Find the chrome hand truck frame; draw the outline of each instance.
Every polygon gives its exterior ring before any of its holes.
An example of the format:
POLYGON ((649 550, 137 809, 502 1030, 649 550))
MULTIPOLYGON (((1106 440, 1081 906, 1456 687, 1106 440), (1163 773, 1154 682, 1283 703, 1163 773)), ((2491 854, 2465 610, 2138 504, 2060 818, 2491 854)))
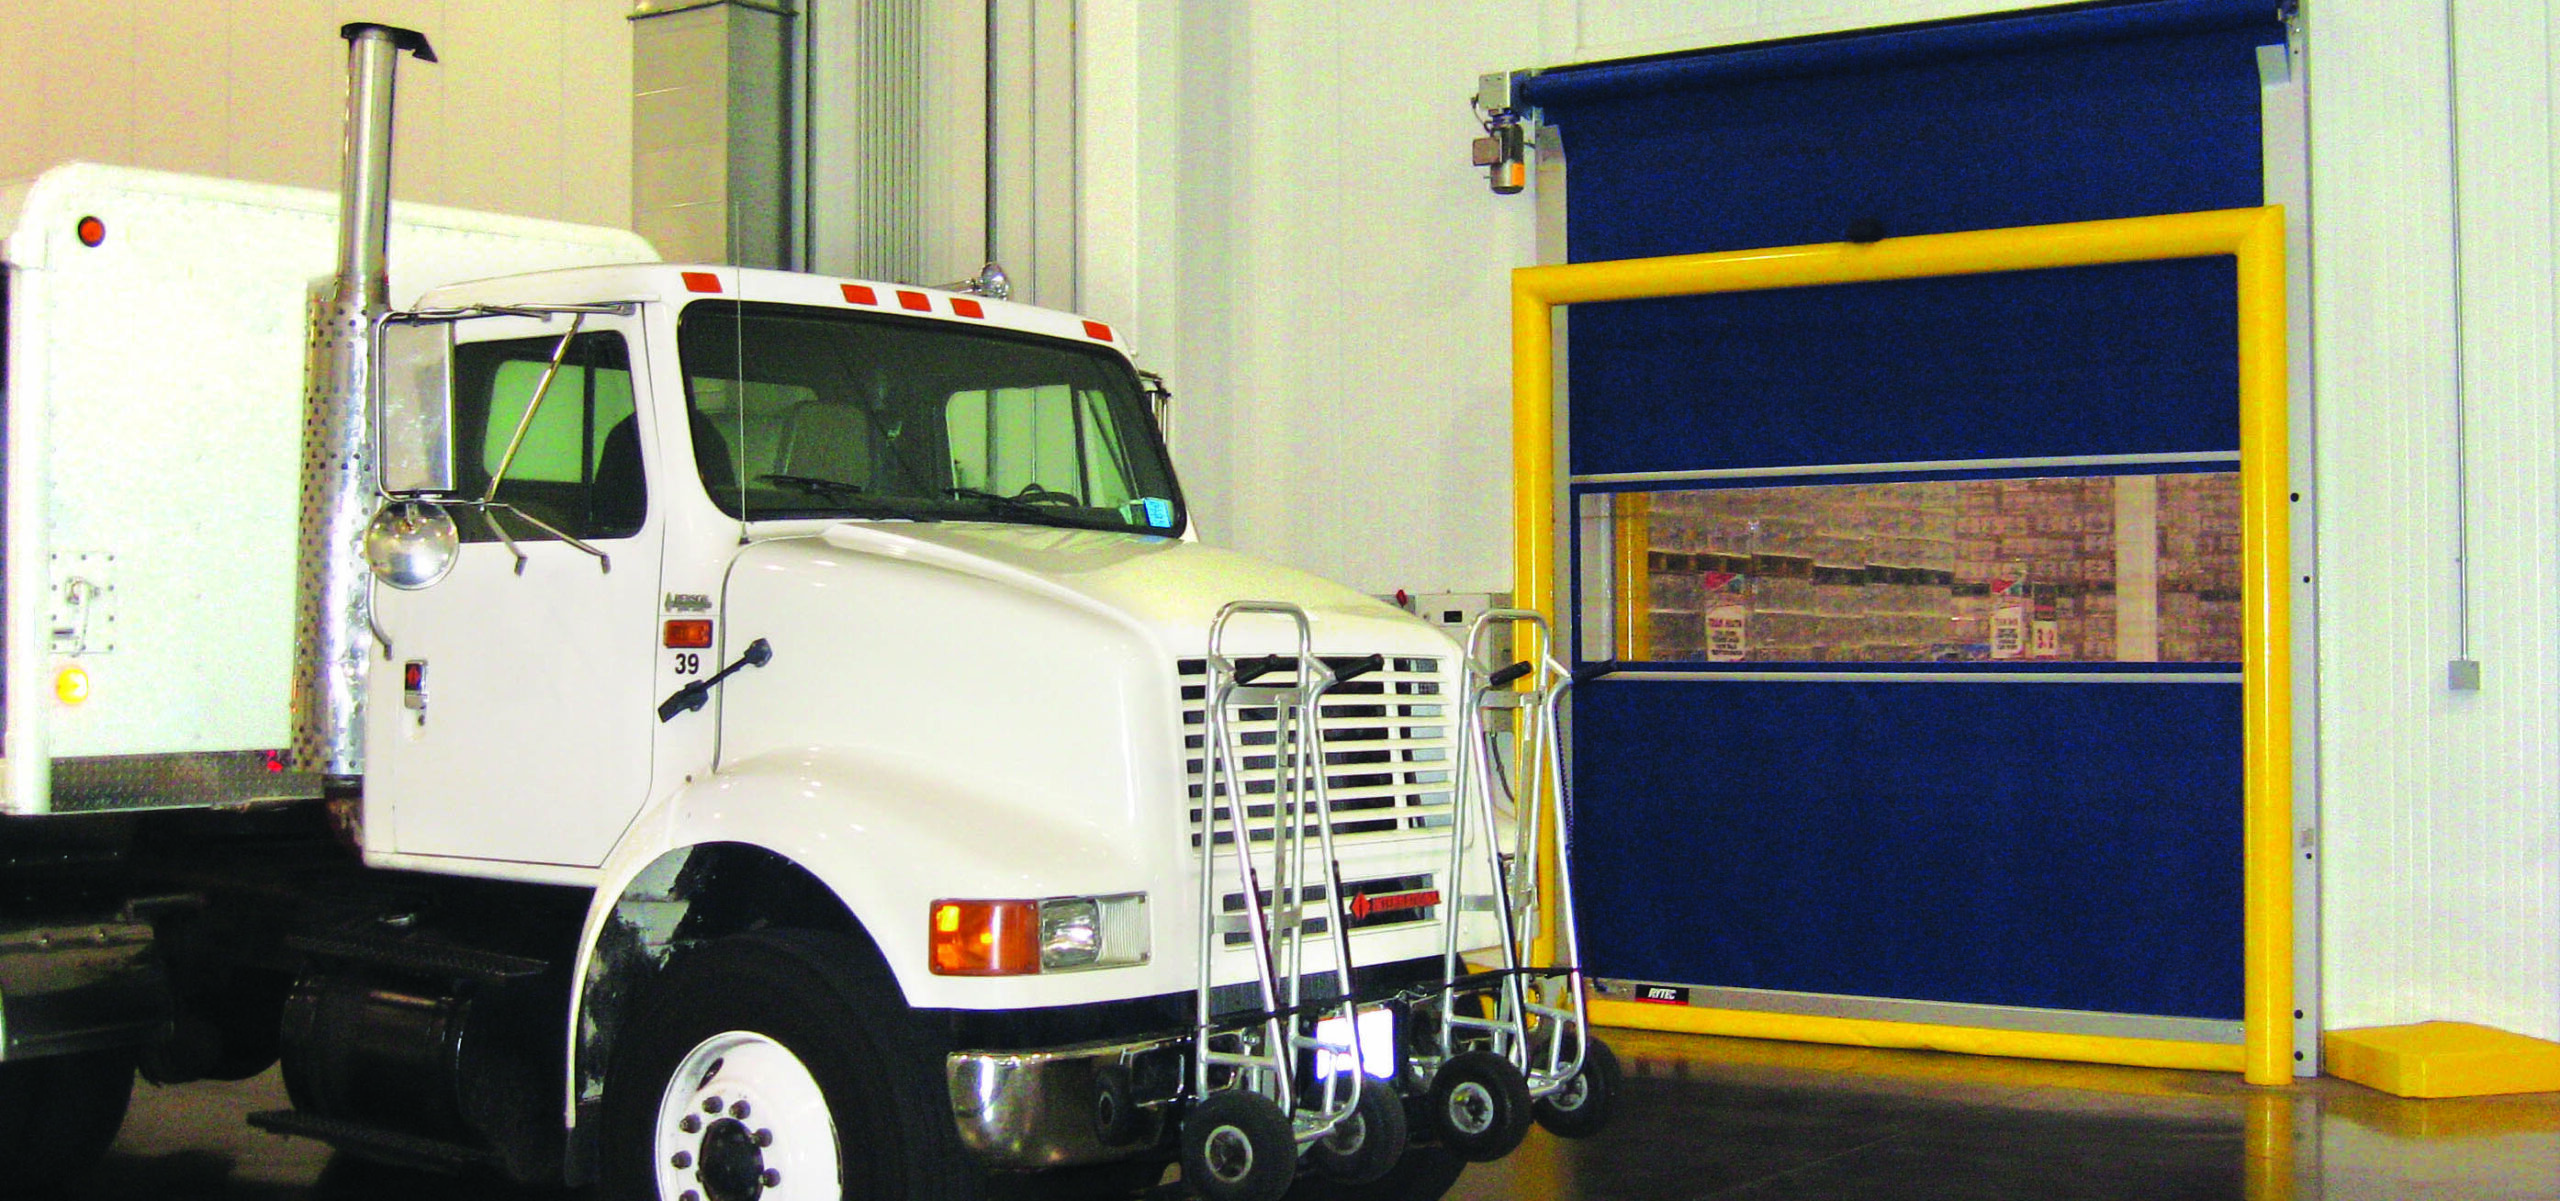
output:
POLYGON ((1464 707, 1447 884, 1452 900, 1445 938, 1435 1046, 1416 1048, 1417 1066, 1434 1077, 1433 1106, 1447 1142, 1491 1156, 1508 1152, 1533 1116, 1558 1133, 1577 1137, 1597 1130, 1616 1091, 1615 1057, 1591 1038, 1574 915, 1566 789, 1557 708, 1574 681, 1555 653, 1551 627, 1536 611, 1491 610, 1470 623, 1465 642, 1464 707), (1529 947, 1538 940, 1546 831, 1554 830, 1554 923, 1547 962, 1531 963, 1529 947), (1513 714, 1515 755, 1523 776, 1517 788, 1502 770, 1491 714, 1513 714), (1492 947, 1469 948, 1461 927, 1476 913, 1490 913, 1498 936, 1492 947), (1519 640, 1518 661, 1499 667, 1486 665, 1494 634, 1506 628, 1519 640), (1513 854, 1503 854, 1500 808, 1510 800, 1513 854), (1493 952, 1493 964, 1480 970, 1465 959, 1468 951, 1493 952), (1462 1080, 1436 1078, 1463 1063, 1462 1080), (1599 1072, 1585 1072, 1599 1058, 1609 1061, 1599 1072))
POLYGON ((1211 627, 1206 660, 1200 838, 1201 865, 1199 962, 1189 1087, 1195 1108, 1185 1124, 1185 1175, 1205 1197, 1276 1197, 1295 1175, 1297 1152, 1334 1134, 1376 1084, 1365 1077, 1352 975, 1351 951, 1328 790, 1320 708, 1328 689, 1382 665, 1377 656, 1337 667, 1314 655, 1308 615, 1295 605, 1241 600, 1222 607, 1211 627), (1220 1015, 1213 1004, 1214 970, 1226 934, 1220 884, 1222 848, 1228 882, 1243 899, 1240 914, 1255 971, 1257 1010, 1220 1015), (1295 651, 1240 659, 1228 652, 1228 629, 1240 617, 1266 625, 1285 621, 1295 632, 1295 651), (1258 735, 1238 731, 1258 711, 1269 713, 1271 782, 1268 805, 1255 803, 1247 770, 1258 735), (1319 921, 1332 950, 1333 1000, 1309 1001, 1306 969, 1311 928, 1319 921), (1315 1072, 1311 1089, 1300 1087, 1300 1055, 1348 1069, 1315 1072), (1253 818, 1267 810, 1271 820, 1267 851, 1257 848, 1253 818), (1317 1033, 1327 1018, 1339 1018, 1342 1039, 1328 1040, 1317 1033))

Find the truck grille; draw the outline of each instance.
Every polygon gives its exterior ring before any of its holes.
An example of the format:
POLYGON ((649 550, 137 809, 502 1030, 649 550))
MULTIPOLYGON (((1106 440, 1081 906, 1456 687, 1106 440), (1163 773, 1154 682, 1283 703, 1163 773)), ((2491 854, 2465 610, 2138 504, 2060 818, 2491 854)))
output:
MULTIPOLYGON (((1442 660, 1429 657, 1389 657, 1381 668, 1336 686, 1325 694, 1319 716, 1334 838, 1374 839, 1450 825, 1455 716, 1441 676, 1442 660)), ((1237 707, 1228 721, 1240 755, 1250 838, 1257 844, 1276 836, 1273 797, 1279 772, 1274 709, 1268 706, 1237 707)), ((1189 659, 1179 662, 1193 846, 1199 846, 1207 759, 1207 680, 1204 660, 1189 659)), ((1287 685, 1291 677, 1274 675, 1255 681, 1259 684, 1287 685)), ((1232 830, 1220 829, 1219 844, 1232 842, 1232 830)), ((1318 832, 1311 822, 1305 832, 1312 837, 1318 832)))

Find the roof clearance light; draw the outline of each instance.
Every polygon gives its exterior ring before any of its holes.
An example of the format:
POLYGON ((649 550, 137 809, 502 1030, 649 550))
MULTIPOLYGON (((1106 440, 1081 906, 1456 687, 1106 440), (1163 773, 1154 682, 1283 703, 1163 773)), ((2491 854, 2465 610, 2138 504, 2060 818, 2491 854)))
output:
POLYGON ((931 970, 934 974, 954 976, 1003 976, 1036 974, 1040 968, 1041 948, 1037 902, 1028 900, 940 900, 933 903, 930 927, 931 970))
POLYGON ((924 292, 916 291, 902 290, 896 293, 901 307, 908 310, 919 312, 931 312, 931 300, 924 292))
POLYGON ((102 244, 106 236, 106 226, 102 219, 95 216, 83 216, 76 222, 76 234, 80 242, 86 247, 95 248, 102 244))
POLYGON ((695 293, 718 294, 723 290, 719 278, 715 273, 700 271, 688 271, 681 274, 682 281, 687 290, 695 293))
POLYGON ((709 619, 671 619, 664 623, 663 647, 675 649, 709 649, 712 645, 713 622, 709 619))
POLYGON ((1106 324, 1096 321, 1086 320, 1084 324, 1084 330, 1087 336, 1099 341, 1108 342, 1113 340, 1113 334, 1111 328, 1106 324))
POLYGON ((845 300, 849 303, 865 305, 878 305, 877 293, 870 286, 849 283, 841 285, 841 290, 845 300))
POLYGON ((58 673, 55 683, 55 690, 58 700, 67 705, 77 705, 86 701, 91 694, 92 686, 90 677, 83 667, 67 666, 58 673))
POLYGON ((951 307, 954 314, 961 317, 982 319, 985 315, 982 304, 977 300, 969 298, 954 298, 951 302, 951 307))

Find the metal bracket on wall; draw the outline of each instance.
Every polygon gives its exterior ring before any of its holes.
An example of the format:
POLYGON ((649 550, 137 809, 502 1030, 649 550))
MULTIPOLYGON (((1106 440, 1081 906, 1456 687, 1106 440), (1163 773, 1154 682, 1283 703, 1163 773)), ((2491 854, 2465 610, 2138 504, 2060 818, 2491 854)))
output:
POLYGON ((1477 91, 1471 103, 1486 135, 1473 140, 1472 165, 1486 168, 1488 184, 1494 193, 1503 195, 1518 194, 1526 185, 1526 115, 1517 107, 1514 95, 1515 73, 1497 72, 1480 75, 1477 91))

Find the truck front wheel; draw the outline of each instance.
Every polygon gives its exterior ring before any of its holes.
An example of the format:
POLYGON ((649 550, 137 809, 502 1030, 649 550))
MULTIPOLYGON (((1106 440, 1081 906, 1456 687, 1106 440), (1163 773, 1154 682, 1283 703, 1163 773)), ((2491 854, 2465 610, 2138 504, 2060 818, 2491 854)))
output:
POLYGON ((926 1201, 973 1196, 977 1174, 960 1147, 935 1063, 896 987, 866 948, 846 937, 807 931, 762 931, 725 938, 679 955, 649 989, 609 1068, 603 1118, 605 1184, 608 1197, 668 1201, 752 1201, 765 1196, 855 1197, 926 1201))
POLYGON ((130 1049, 113 1049, 0 1064, 0 1161, 12 1186, 39 1190, 71 1180, 92 1167, 109 1149, 127 1111, 135 1073, 135 1055, 130 1049))

